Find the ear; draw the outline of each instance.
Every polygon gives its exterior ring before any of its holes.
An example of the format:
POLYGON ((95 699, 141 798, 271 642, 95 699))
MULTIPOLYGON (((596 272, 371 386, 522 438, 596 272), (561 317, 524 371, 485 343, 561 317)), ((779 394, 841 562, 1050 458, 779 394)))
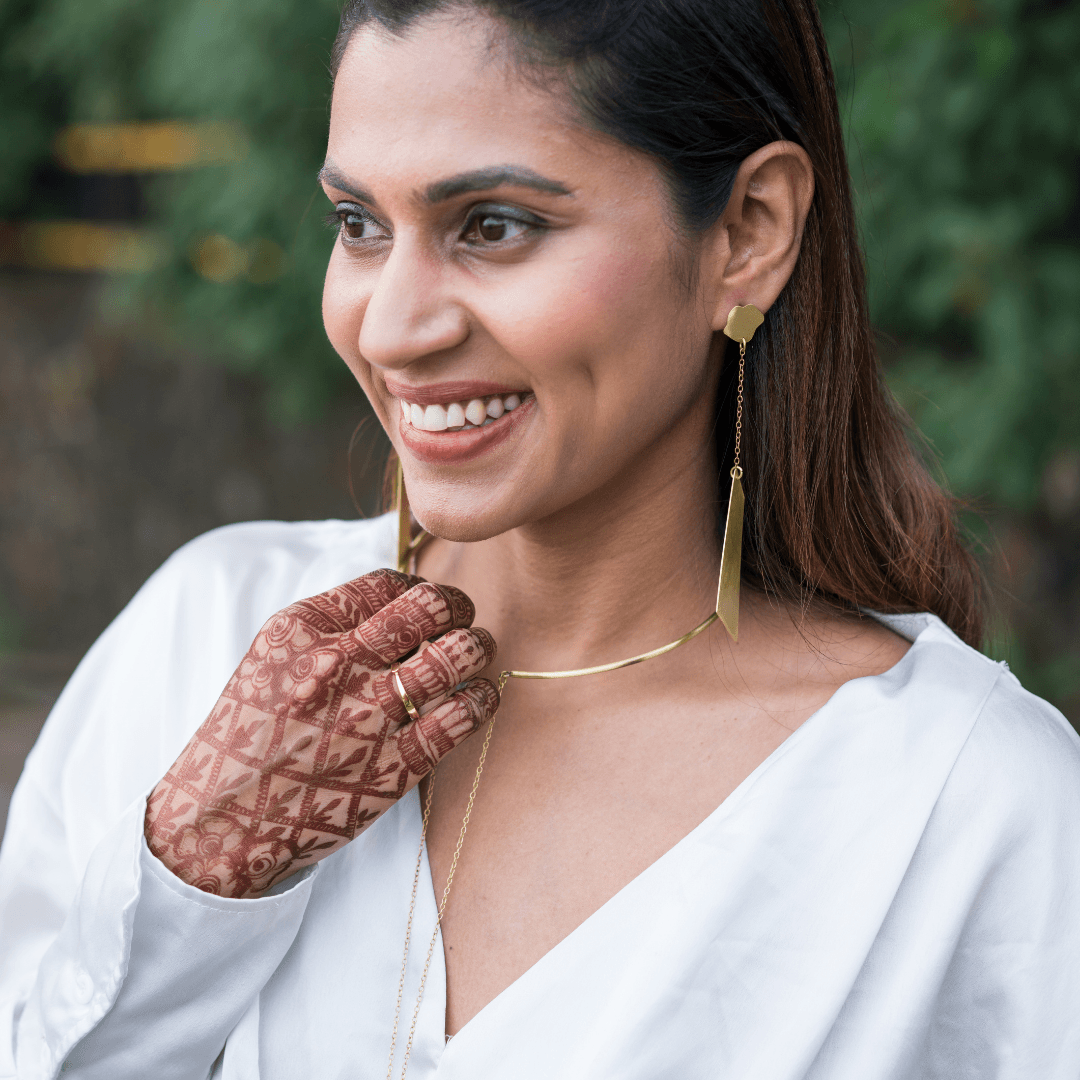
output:
POLYGON ((719 221, 711 228, 706 243, 706 257, 712 265, 704 280, 711 282, 711 296, 707 298, 713 313, 713 330, 723 330, 732 306, 752 304, 764 312, 774 303, 793 272, 799 254, 804 227, 814 193, 813 167, 804 149, 789 141, 777 141, 760 148, 743 162, 737 174, 729 201, 719 221))

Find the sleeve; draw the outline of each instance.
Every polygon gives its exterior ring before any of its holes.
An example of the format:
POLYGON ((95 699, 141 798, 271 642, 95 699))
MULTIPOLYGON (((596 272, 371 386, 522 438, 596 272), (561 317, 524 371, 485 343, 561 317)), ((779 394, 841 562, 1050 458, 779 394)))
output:
POLYGON ((13 796, 0 858, 0 1077, 32 1080, 66 1074, 115 1080, 178 1077, 205 1079, 240 1010, 252 1002, 288 948, 302 918, 313 879, 290 878, 280 895, 240 901, 210 897, 175 880, 143 847, 142 822, 145 797, 206 715, 265 618, 323 583, 303 577, 313 558, 307 530, 267 523, 219 530, 182 548, 151 578, 87 654, 61 696, 27 762, 13 796))
POLYGON ((125 1080, 152 1076, 160 1080, 204 1080, 229 1035, 284 957, 300 926, 316 870, 289 880, 280 893, 255 900, 235 900, 207 895, 177 879, 150 854, 142 835, 143 799, 133 804, 93 852, 72 908, 39 966, 15 1032, 15 1075, 22 1080, 46 1080, 61 1072, 79 1080, 125 1080))

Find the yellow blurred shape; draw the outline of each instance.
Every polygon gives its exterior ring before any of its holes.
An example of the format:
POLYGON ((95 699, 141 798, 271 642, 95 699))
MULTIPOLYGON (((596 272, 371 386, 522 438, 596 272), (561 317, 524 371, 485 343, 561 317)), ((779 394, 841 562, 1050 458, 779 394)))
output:
POLYGON ((255 284, 266 284, 280 277, 286 266, 286 255, 279 245, 268 239, 258 238, 245 246, 226 236, 214 233, 199 238, 192 244, 190 252, 192 264, 200 275, 208 280, 220 283, 233 282, 244 275, 255 284))
POLYGON ((268 239, 258 238, 248 246, 248 266, 247 273, 249 280, 256 284, 267 284, 281 277, 286 268, 286 254, 278 244, 268 239))
POLYGON ((18 265, 39 269, 135 273, 148 271, 161 264, 168 256, 167 248, 158 237, 144 229, 127 226, 78 222, 28 223, 16 228, 10 261, 18 265))
POLYGON ((197 272, 203 277, 215 282, 224 283, 234 280, 242 275, 247 267, 247 255, 243 247, 230 238, 220 234, 210 234, 200 239, 193 245, 191 253, 192 262, 197 272))
POLYGON ((247 149, 246 137, 239 125, 222 122, 198 122, 165 121, 115 124, 78 124, 64 128, 56 138, 54 149, 61 164, 70 171, 78 173, 117 172, 137 172, 182 169, 238 160, 245 156, 247 149))

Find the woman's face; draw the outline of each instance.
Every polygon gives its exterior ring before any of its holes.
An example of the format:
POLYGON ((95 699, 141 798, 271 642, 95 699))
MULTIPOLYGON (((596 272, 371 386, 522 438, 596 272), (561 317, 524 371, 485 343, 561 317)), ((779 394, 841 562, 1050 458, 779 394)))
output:
POLYGON ((713 311, 694 282, 695 255, 673 233, 668 189, 648 157, 574 123, 562 98, 519 76, 490 20, 460 16, 423 18, 398 39, 370 26, 356 32, 336 78, 323 186, 342 224, 324 283, 324 319, 329 338, 363 387, 403 462, 410 499, 417 518, 435 534, 454 540, 479 540, 564 511, 610 484, 642 473, 652 456, 706 445, 717 372, 710 350, 713 311))

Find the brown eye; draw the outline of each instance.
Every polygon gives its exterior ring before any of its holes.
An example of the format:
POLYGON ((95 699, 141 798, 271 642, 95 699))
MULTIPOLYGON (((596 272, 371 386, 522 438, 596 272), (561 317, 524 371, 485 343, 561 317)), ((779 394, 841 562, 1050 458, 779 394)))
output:
POLYGON ((466 225, 462 238, 473 244, 495 244, 524 238, 542 227, 542 223, 536 220, 526 219, 513 213, 502 212, 501 208, 494 207, 479 210, 471 216, 466 225))
POLYGON ((365 219, 355 214, 347 214, 342 217, 342 231, 348 239, 358 240, 364 238, 364 230, 367 223, 365 219))
POLYGON ((482 239, 491 242, 497 242, 506 238, 507 230, 507 221, 503 218, 492 216, 484 216, 479 219, 477 223, 478 232, 482 239))

